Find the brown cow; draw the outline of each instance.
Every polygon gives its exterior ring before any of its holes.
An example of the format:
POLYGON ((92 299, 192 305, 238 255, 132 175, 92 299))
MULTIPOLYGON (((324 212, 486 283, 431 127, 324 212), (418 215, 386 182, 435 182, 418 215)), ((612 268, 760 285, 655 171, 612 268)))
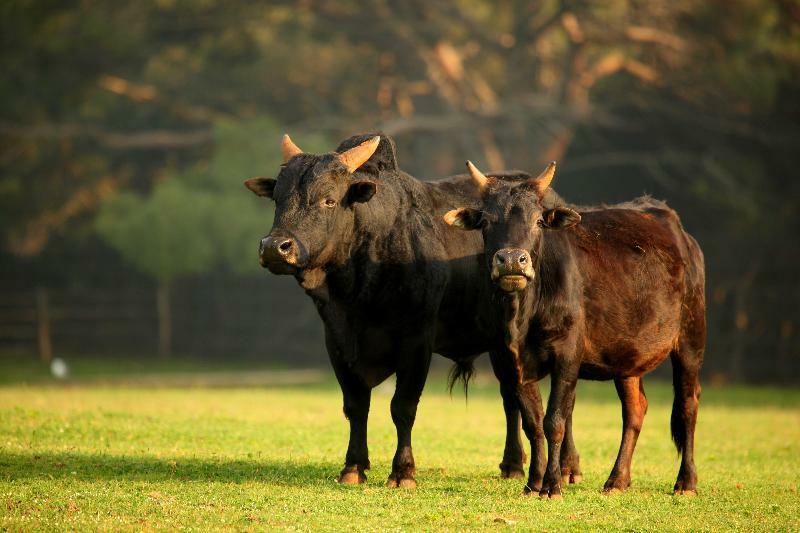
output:
POLYGON ((468 162, 468 168, 482 192, 483 207, 454 209, 445 215, 446 223, 466 229, 482 229, 487 265, 502 312, 507 364, 506 379, 515 381, 523 420, 541 441, 542 428, 548 442, 547 468, 542 472, 543 443, 532 442, 533 454, 526 491, 538 491, 542 497, 560 497, 562 481, 560 459, 566 425, 572 414, 577 379, 614 380, 619 397, 623 402, 623 435, 618 457, 604 488, 605 493, 625 490, 630 484, 630 462, 647 407, 642 378, 670 355, 673 367, 674 400, 671 419, 672 438, 683 458, 674 488, 675 495, 696 493, 696 473, 693 457, 694 435, 700 392, 699 373, 703 357, 706 334, 703 255, 696 241, 683 229, 676 213, 662 202, 646 197, 622 204, 597 208, 543 207, 542 203, 556 170, 553 162, 539 177, 517 182, 487 177, 468 162), (553 384, 544 418, 535 381, 549 373, 553 384))

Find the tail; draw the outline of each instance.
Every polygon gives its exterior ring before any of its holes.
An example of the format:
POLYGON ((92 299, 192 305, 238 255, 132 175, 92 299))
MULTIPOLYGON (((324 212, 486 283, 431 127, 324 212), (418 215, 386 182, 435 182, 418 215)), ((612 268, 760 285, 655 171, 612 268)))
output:
POLYGON ((677 362, 673 360, 673 401, 670 424, 672 439, 680 456, 683 452, 683 446, 686 436, 686 424, 682 412, 684 408, 684 397, 680 382, 678 364, 677 362))
POLYGON ((456 361, 449 373, 448 380, 448 387, 451 395, 456 382, 461 381, 464 390, 465 398, 468 398, 468 385, 470 380, 473 376, 475 371, 474 364, 474 359, 467 359, 469 360, 456 361))

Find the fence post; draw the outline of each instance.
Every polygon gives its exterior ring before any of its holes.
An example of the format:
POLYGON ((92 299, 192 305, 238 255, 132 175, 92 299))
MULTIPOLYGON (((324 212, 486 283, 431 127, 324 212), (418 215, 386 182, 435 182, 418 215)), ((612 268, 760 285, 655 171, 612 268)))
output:
POLYGON ((157 289, 157 308, 159 332, 159 355, 163 358, 169 358, 171 354, 172 336, 170 293, 169 283, 164 281, 159 283, 157 289))
POLYGON ((42 361, 48 363, 52 360, 53 355, 52 350, 50 319, 50 309, 47 289, 43 287, 37 287, 36 292, 37 326, 37 334, 39 354, 42 361))

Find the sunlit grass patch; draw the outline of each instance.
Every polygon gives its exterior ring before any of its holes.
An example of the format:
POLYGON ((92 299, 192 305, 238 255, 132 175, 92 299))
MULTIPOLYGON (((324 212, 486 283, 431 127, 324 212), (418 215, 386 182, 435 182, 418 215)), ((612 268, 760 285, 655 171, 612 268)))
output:
POLYGON ((419 488, 413 491, 385 489, 396 437, 388 409, 390 394, 380 391, 373 394, 369 440, 373 467, 366 485, 348 488, 334 483, 346 449, 347 431, 338 390, 330 381, 307 387, 187 388, 8 386, 0 389, 0 528, 58 530, 184 528, 201 530, 295 528, 316 530, 514 528, 542 530, 569 529, 703 530, 720 529, 798 530, 800 464, 800 393, 789 390, 735 387, 705 388, 701 402, 697 448, 699 495, 695 498, 677 498, 670 495, 679 462, 669 436, 670 385, 646 383, 651 404, 634 458, 633 485, 626 494, 604 498, 599 492, 614 461, 621 429, 619 405, 611 383, 579 384, 574 426, 584 474, 582 484, 568 487, 563 502, 548 502, 521 496, 522 482, 499 480, 498 472, 505 426, 497 386, 489 381, 475 386, 468 400, 446 394, 443 380, 433 379, 423 395, 414 432, 419 488))

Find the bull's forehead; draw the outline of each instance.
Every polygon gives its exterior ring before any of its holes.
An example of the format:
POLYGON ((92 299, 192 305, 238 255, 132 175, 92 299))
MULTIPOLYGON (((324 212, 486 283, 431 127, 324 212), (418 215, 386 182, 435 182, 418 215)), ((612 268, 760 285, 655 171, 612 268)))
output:
POLYGON ((278 176, 275 191, 275 200, 280 202, 291 197, 312 198, 332 193, 341 188, 345 178, 346 170, 335 154, 314 155, 310 154, 302 154, 295 157, 283 166, 278 176))

